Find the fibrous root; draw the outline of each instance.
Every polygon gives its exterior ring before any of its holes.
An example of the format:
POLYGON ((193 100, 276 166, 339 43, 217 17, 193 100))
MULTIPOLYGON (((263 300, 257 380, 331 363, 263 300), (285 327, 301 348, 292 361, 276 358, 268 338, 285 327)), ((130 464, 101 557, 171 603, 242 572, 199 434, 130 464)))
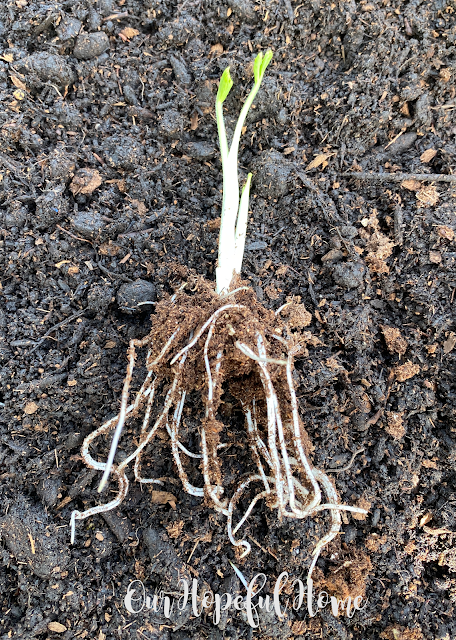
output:
POLYGON ((320 552, 340 531, 342 510, 365 514, 366 510, 341 504, 333 484, 324 472, 313 467, 309 459, 309 444, 299 416, 293 378, 293 362, 302 347, 298 335, 256 301, 252 290, 241 287, 223 299, 213 293, 209 286, 198 281, 199 292, 192 297, 181 290, 171 298, 157 305, 151 332, 142 340, 131 340, 128 352, 128 364, 119 413, 84 439, 82 458, 88 467, 103 472, 101 490, 111 473, 118 482, 118 494, 110 502, 82 511, 73 511, 71 518, 71 541, 74 542, 76 521, 113 509, 121 504, 128 492, 127 469, 132 462, 136 482, 162 484, 160 480, 141 476, 141 464, 143 455, 159 430, 168 433, 173 458, 185 491, 193 496, 205 498, 208 504, 226 517, 228 538, 244 557, 250 550, 250 542, 238 535, 258 501, 263 499, 268 507, 277 510, 279 518, 305 519, 321 511, 329 511, 330 526, 313 551, 308 575, 309 579, 320 552), (220 415, 221 396, 228 390, 236 398, 243 413, 253 468, 232 487, 224 486, 222 450, 231 443, 220 441, 226 429, 220 415), (203 407, 199 422, 199 451, 195 454, 183 444, 180 432, 184 407, 191 391, 200 390, 203 407), (120 463, 114 463, 117 446, 125 423, 135 417, 142 419, 140 435, 133 450, 120 463), (129 404, 129 393, 138 348, 147 347, 146 366, 147 374, 133 402, 129 404), (99 463, 90 453, 90 446, 101 436, 107 434, 115 429, 108 461, 99 463), (199 459, 203 486, 196 486, 189 481, 189 464, 192 459, 199 459), (243 515, 234 523, 235 515, 243 504, 243 515))

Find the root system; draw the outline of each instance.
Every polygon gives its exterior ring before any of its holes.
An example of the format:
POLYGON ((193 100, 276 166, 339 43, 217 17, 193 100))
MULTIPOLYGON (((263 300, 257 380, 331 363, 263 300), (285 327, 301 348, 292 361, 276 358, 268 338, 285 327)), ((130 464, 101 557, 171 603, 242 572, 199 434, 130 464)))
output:
POLYGON ((143 340, 131 340, 128 352, 128 364, 119 414, 102 425, 85 439, 82 450, 83 459, 90 468, 113 474, 118 482, 118 495, 108 503, 72 515, 72 541, 75 534, 75 521, 113 509, 122 503, 128 491, 127 467, 134 462, 134 476, 138 483, 161 483, 158 479, 142 477, 141 463, 159 430, 168 432, 172 455, 185 491, 191 495, 205 499, 206 503, 226 517, 228 537, 243 557, 250 552, 250 544, 239 533, 258 501, 263 499, 269 508, 277 510, 278 518, 303 519, 324 510, 330 513, 330 528, 315 546, 308 574, 309 578, 320 552, 340 531, 342 509, 365 514, 363 509, 340 504, 335 487, 324 472, 313 467, 310 460, 311 446, 299 414, 293 379, 294 358, 305 351, 306 344, 314 338, 303 329, 309 321, 303 305, 290 301, 275 313, 260 304, 251 289, 241 283, 226 296, 218 296, 207 281, 192 277, 173 295, 157 304, 150 333, 143 340), (229 423, 221 410, 224 393, 230 393, 242 411, 253 465, 232 484, 224 476, 223 451, 231 442, 227 440, 229 423), (198 418, 198 433, 192 434, 192 442, 198 442, 198 451, 192 452, 182 440, 183 412, 187 397, 197 392, 204 408, 198 418), (111 465, 124 423, 138 417, 142 419, 139 441, 122 461, 111 465), (133 402, 129 403, 129 393, 137 352, 141 348, 147 348, 145 363, 147 374, 133 402), (93 441, 115 429, 109 461, 100 463, 89 453, 93 441), (191 466, 198 459, 202 480, 197 487, 189 479, 191 466))

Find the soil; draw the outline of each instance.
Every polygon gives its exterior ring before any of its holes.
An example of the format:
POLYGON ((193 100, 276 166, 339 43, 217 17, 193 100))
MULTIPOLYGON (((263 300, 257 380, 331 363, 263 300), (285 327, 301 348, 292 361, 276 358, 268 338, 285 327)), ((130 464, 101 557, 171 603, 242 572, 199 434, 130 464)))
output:
MULTIPOLYGON (((234 0, 220 1, 100 0, 53 3, 19 0, 0 6, 0 393, 1 591, 0 638, 195 639, 211 638, 448 639, 456 637, 456 494, 455 351, 456 229, 455 135, 456 7, 453 0, 380 0, 334 3, 322 0, 234 0), (308 329, 316 339, 305 357, 296 360, 295 379, 302 418, 313 449, 313 465, 333 475, 341 501, 369 509, 369 516, 345 513, 343 531, 321 555, 315 573, 315 588, 340 597, 365 595, 368 603, 352 617, 289 611, 284 620, 263 613, 260 629, 252 630, 240 613, 230 611, 215 627, 210 614, 196 617, 186 610, 169 620, 147 611, 130 616, 122 603, 131 580, 141 579, 148 588, 177 589, 177 570, 217 593, 246 594, 229 561, 248 579, 264 571, 270 593, 281 571, 303 580, 314 543, 328 525, 327 517, 279 522, 275 511, 259 503, 247 526, 253 551, 240 560, 229 543, 223 518, 182 489, 166 438, 156 438, 147 468, 165 480, 161 497, 133 483, 121 508, 77 523, 76 543, 70 546, 69 514, 99 504, 99 473, 86 467, 80 456, 81 440, 119 410, 129 340, 149 334, 154 302, 173 292, 184 280, 179 264, 213 282, 221 201, 221 171, 213 106, 218 78, 228 64, 235 84, 225 106, 228 135, 234 130, 240 103, 250 87, 254 55, 270 47, 275 54, 247 123, 240 150, 240 173, 254 172, 247 246, 242 275, 266 309, 276 310, 290 299, 303 303, 312 317, 308 329)), ((233 479, 249 464, 243 423, 234 416, 227 459, 233 479)))

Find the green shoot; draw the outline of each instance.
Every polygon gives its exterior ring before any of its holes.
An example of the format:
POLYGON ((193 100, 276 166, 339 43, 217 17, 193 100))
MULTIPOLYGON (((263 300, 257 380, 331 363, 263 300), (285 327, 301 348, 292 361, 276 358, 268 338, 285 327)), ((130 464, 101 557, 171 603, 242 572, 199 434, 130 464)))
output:
POLYGON ((230 148, 228 145, 223 115, 223 103, 227 97, 233 85, 228 67, 222 74, 216 100, 216 117, 218 130, 223 172, 223 191, 218 260, 216 272, 216 292, 220 294, 229 292, 234 275, 240 273, 243 258, 248 217, 249 198, 251 175, 250 173, 239 197, 238 158, 239 143, 242 131, 248 112, 257 94, 264 76, 265 71, 273 56, 272 50, 268 50, 265 54, 259 53, 256 58, 253 65, 254 79, 254 85, 242 108, 233 136, 230 148))
POLYGON ((228 146, 223 116, 222 106, 228 95, 233 85, 232 79, 231 79, 229 66, 227 67, 221 77, 216 100, 216 116, 218 128, 220 148, 221 150, 222 165, 223 165, 228 155, 228 146))

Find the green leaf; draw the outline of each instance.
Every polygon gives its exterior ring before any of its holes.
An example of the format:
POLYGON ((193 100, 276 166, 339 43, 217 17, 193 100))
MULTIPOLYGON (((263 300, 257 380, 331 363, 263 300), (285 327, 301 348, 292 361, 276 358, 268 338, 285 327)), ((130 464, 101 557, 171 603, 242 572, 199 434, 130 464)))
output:
POLYGON ((253 67, 254 74, 255 84, 261 83, 263 77, 266 69, 270 62, 273 56, 272 50, 267 50, 263 57, 263 52, 259 53, 255 59, 253 67))
POLYGON ((253 67, 254 77, 255 84, 258 84, 261 80, 261 67, 263 59, 263 53, 261 52, 256 56, 253 67))
POLYGON ((224 71, 221 77, 218 89, 217 98, 217 102, 222 103, 225 101, 233 85, 233 82, 230 75, 230 69, 228 66, 224 71))
POLYGON ((261 66, 261 77, 263 77, 267 67, 272 59, 273 55, 273 54, 272 50, 267 50, 264 56, 261 66))

